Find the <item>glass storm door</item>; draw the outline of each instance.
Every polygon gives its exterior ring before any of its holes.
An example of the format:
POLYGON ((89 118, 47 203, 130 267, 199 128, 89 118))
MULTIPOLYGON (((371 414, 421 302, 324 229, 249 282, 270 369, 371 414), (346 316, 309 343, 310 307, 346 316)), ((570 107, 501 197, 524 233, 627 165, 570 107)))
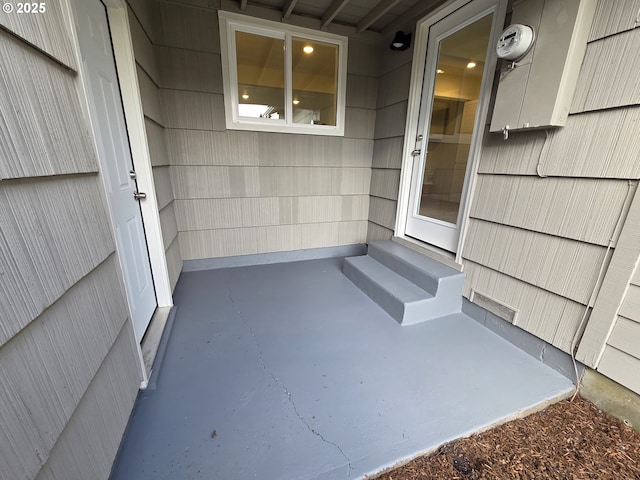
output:
POLYGON ((475 150, 474 146, 481 136, 484 120, 479 114, 485 84, 492 81, 493 70, 486 60, 490 57, 492 30, 495 13, 495 2, 475 1, 470 3, 429 27, 428 42, 420 108, 413 157, 412 181, 406 228, 407 235, 452 252, 456 251, 459 237, 462 208, 470 179, 469 166, 475 150))

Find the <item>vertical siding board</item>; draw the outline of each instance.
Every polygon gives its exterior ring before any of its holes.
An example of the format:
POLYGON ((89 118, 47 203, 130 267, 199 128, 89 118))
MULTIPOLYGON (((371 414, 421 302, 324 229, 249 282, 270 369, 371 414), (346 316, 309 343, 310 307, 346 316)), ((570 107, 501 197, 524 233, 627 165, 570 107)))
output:
POLYGON ((75 55, 73 50, 69 26, 67 22, 69 15, 66 6, 66 2, 54 1, 56 2, 46 2, 46 12, 42 14, 21 14, 16 11, 17 2, 2 2, 14 5, 14 10, 11 14, 0 10, 0 26, 20 37, 73 70, 77 68, 75 55))
POLYGON ((640 23, 639 19, 640 13, 640 0, 599 0, 596 9, 592 26, 590 31, 588 40, 592 41, 627 30, 638 27, 640 23))
POLYGON ((640 28, 629 31, 588 44, 571 107, 571 113, 640 104, 640 81, 636 73, 640 70, 640 28))
POLYGON ((127 3, 138 21, 151 42, 155 44, 159 41, 160 31, 160 11, 156 0, 127 0, 127 3))
POLYGON ((640 149, 640 137, 637 133, 640 127, 640 107, 616 109, 569 116, 566 127, 559 130, 554 130, 550 134, 548 147, 544 149, 540 158, 541 174, 551 176, 606 178, 632 179, 640 178, 640 163, 636 161, 636 154, 640 149))
POLYGON ((0 30, 0 57, 3 67, 0 77, 0 150, 3 160, 0 164, 0 179, 30 177, 85 172, 96 172, 98 168, 91 138, 83 114, 73 73, 64 69, 7 33, 0 30))
POLYGON ((624 295, 637 267, 640 255, 640 199, 637 190, 627 214, 614 251, 605 274, 577 353, 577 359, 589 366, 596 367, 600 359, 607 340, 612 330, 619 309, 624 299, 624 295))

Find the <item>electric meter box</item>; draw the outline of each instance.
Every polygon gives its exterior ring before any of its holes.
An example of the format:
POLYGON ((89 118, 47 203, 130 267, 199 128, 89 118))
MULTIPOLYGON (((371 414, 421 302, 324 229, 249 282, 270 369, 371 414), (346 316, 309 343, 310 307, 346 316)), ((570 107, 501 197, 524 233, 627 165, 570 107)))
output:
MULTIPOLYGON (((586 48, 588 37, 595 11, 597 0, 523 0, 514 2, 511 26, 517 29, 526 26, 532 29, 535 39, 527 52, 514 62, 503 60, 490 129, 491 132, 499 132, 565 126, 586 48)), ((499 52, 505 48, 505 38, 512 34, 508 26, 496 46, 499 52)))

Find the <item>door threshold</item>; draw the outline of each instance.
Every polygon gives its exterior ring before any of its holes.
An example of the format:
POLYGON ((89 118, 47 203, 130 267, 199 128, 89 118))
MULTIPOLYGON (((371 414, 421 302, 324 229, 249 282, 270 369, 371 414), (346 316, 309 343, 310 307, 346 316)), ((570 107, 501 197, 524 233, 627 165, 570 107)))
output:
POLYGON ((455 258, 455 254, 431 245, 422 242, 410 237, 405 237, 393 236, 391 240, 442 263, 458 271, 462 271, 463 269, 461 264, 456 263, 455 258))

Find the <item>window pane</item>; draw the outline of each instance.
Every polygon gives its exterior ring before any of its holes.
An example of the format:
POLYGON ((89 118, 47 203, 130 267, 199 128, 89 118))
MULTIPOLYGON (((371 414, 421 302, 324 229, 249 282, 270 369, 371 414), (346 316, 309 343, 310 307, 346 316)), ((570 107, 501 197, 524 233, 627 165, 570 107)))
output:
POLYGON ((285 61, 284 40, 244 32, 236 31, 236 49, 239 109, 238 114, 244 117, 284 119, 285 115, 284 102, 285 104, 284 81, 285 61))
POLYGON ((293 93, 293 122, 300 124, 336 125, 337 90, 338 54, 338 45, 292 37, 292 71, 293 93))

